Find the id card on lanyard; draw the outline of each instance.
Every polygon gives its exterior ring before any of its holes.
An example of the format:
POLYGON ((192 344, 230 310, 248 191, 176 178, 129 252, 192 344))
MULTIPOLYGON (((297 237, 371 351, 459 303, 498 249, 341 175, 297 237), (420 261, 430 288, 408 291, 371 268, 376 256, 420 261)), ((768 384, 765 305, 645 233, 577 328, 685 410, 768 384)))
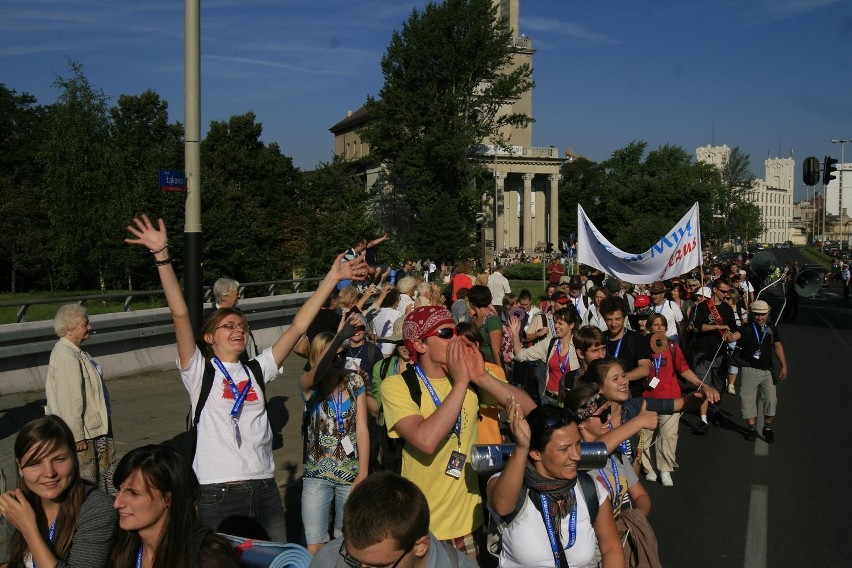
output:
POLYGON ((218 357, 214 357, 213 361, 220 371, 224 375, 229 388, 235 400, 231 410, 230 415, 234 428, 235 439, 237 447, 241 447, 241 435, 239 427, 239 416, 252 385, 251 375, 244 364, 243 369, 247 376, 247 381, 241 392, 238 388, 237 385, 221 361, 218 357))
MULTIPOLYGON (((461 450, 461 437, 462 421, 461 410, 452 431, 456 435, 459 449, 457 451, 453 451, 449 459, 444 473, 449 476, 457 479, 461 477, 463 468, 466 462, 466 455, 461 450)), ((415 365, 414 370, 419 379, 425 386, 436 408, 439 408, 442 402, 438 396, 431 383, 419 365, 415 365)))

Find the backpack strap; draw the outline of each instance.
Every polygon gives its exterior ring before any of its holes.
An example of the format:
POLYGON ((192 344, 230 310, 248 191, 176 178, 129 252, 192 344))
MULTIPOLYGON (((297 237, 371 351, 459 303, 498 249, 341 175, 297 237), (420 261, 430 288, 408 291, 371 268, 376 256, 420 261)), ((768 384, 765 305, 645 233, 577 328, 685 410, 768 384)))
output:
POLYGON ((594 526, 599 507, 597 500, 597 489, 594 480, 588 472, 584 471, 580 471, 578 474, 578 481, 589 513, 591 525, 594 526))
POLYGON ((382 359, 380 363, 379 372, 379 376, 383 381, 387 376, 393 357, 388 357, 382 359))
POLYGON ((420 387, 420 383, 413 366, 409 366, 401 375, 405 382, 406 386, 407 386, 411 397, 419 408, 421 404, 421 397, 422 395, 420 387))

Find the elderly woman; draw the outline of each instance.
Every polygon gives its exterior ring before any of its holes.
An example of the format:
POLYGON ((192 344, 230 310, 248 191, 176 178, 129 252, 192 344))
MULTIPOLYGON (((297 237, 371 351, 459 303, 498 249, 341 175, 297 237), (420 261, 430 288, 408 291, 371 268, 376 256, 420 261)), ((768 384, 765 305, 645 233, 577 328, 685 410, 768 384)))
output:
MULTIPOLYGON (((240 283, 232 278, 218 278, 211 289, 214 297, 214 307, 205 313, 205 317, 217 309, 224 308, 229 308, 240 309, 236 307, 240 298, 240 283)), ((245 359, 256 357, 259 353, 255 339, 251 331, 249 329, 249 336, 245 352, 245 359)))
POLYGON ((92 331, 86 309, 75 304, 61 306, 57 312, 54 322, 54 329, 59 339, 51 352, 45 388, 47 401, 46 414, 59 416, 67 423, 73 433, 81 477, 109 493, 114 493, 112 478, 115 461, 115 454, 110 421, 109 395, 103 380, 103 369, 90 355, 81 349, 81 344, 89 338, 92 331))

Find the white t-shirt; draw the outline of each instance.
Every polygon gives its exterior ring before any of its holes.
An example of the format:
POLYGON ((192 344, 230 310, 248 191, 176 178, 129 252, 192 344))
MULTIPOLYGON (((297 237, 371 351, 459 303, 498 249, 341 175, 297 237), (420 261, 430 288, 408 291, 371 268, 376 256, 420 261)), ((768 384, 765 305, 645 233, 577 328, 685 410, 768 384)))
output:
MULTIPOLYGON (((525 506, 502 534, 502 549, 499 559, 499 568, 552 568, 555 564, 545 524, 540 513, 527 495, 525 506)), ((595 533, 581 488, 579 481, 575 486, 575 494, 577 506, 577 519, 576 540, 573 547, 565 549, 566 559, 571 567, 586 567, 595 565, 597 542, 595 533)), ((561 521, 560 540, 563 547, 567 547, 568 542, 570 515, 561 521)), ((607 491, 599 481, 595 480, 598 504, 603 504, 608 497, 607 491)))
POLYGON ((502 307, 503 300, 506 294, 511 293, 511 288, 508 280, 503 274, 498 271, 496 271, 490 275, 488 281, 488 287, 492 295, 492 305, 498 306, 502 307))
MULTIPOLYGON (((230 415, 235 399, 224 376, 217 366, 211 361, 215 371, 212 389, 199 419, 197 445, 193 468, 201 484, 224 483, 243 480, 266 479, 274 477, 274 466, 272 454, 272 433, 265 407, 265 399, 250 370, 239 363, 222 363, 241 392, 250 377, 252 385, 238 417, 238 425, 241 442, 238 446, 235 427, 230 415)), ((199 399, 205 363, 202 353, 197 349, 186 369, 181 369, 179 358, 178 365, 184 385, 189 393, 193 416, 199 399)), ((278 370, 271 352, 271 348, 266 348, 256 359, 260 364, 266 384, 278 377, 278 370)))
MULTIPOLYGON (((380 309, 372 321, 372 325, 373 331, 377 338, 381 338, 390 336, 393 330, 394 324, 398 318, 403 314, 394 308, 385 307, 380 309)), ((386 357, 393 353, 396 345, 392 343, 377 343, 383 354, 386 357)))

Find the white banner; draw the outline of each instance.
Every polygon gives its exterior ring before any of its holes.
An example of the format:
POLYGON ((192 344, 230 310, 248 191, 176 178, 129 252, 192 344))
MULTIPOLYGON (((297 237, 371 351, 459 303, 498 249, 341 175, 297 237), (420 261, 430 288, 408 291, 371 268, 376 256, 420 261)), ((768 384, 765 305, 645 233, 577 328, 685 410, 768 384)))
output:
POLYGON ((578 203, 578 229, 577 246, 578 262, 590 266, 595 267, 626 282, 637 284, 669 279, 683 274, 700 265, 702 257, 699 222, 699 207, 697 201, 678 223, 646 252, 640 254, 626 253, 612 245, 594 226, 578 203))

